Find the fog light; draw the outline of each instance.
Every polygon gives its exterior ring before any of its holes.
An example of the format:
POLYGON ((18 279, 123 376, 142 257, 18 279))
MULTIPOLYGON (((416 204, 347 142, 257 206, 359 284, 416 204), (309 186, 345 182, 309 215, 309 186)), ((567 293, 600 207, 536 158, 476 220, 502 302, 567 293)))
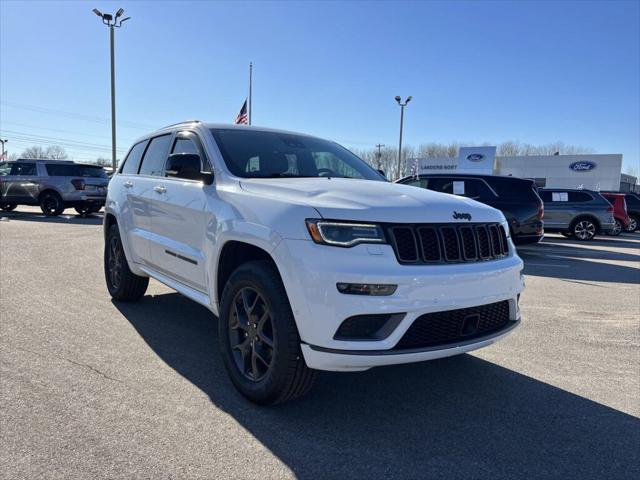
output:
POLYGON ((345 294, 361 295, 384 296, 392 295, 397 290, 397 285, 385 284, 366 284, 344 283, 337 283, 336 285, 339 292, 345 294))

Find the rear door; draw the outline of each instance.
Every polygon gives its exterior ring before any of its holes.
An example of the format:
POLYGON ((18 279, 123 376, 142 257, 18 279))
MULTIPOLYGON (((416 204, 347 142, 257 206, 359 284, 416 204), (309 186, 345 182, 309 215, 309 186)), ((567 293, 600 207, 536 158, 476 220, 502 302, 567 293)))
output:
POLYGON ((573 210, 569 201, 569 191, 553 190, 543 190, 541 193, 541 198, 543 199, 545 212, 544 217, 545 226, 552 228, 568 228, 569 225, 574 215, 573 210))
MULTIPOLYGON (((150 244, 153 266, 162 273, 178 281, 202 292, 206 292, 205 240, 208 221, 205 211, 208 192, 215 195, 215 188, 199 181, 168 177, 158 177, 154 182, 151 194, 152 216, 152 234, 150 244)), ((189 131, 177 132, 172 142, 170 153, 192 153, 200 155, 203 163, 201 167, 202 171, 211 171, 202 143, 196 133, 189 131)))

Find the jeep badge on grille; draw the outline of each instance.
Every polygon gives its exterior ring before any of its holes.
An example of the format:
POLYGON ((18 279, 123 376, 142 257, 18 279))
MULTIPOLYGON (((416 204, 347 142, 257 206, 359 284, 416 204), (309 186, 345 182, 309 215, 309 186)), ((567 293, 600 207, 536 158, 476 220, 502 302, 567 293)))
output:
POLYGON ((452 217, 457 220, 460 219, 465 219, 469 221, 471 221, 472 217, 470 213, 458 212, 454 211, 452 217))

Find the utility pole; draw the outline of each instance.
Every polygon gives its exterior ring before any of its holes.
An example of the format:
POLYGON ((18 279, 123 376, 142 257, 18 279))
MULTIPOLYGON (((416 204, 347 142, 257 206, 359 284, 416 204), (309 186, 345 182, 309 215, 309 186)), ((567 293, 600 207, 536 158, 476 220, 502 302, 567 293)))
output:
POLYGON ((380 167, 381 155, 381 148, 385 146, 384 144, 377 144, 374 146, 378 149, 377 156, 377 165, 378 169, 380 167))
POLYGON ((396 179, 399 179, 401 176, 401 169, 402 149, 403 125, 404 107, 410 102, 412 98, 411 96, 407 97, 404 103, 401 102, 401 97, 396 95, 395 99, 398 104, 401 108, 400 127, 399 141, 398 158, 397 171, 397 175, 396 179))
POLYGON ((109 27, 110 33, 110 64, 111 86, 111 116, 112 138, 112 166, 114 173, 117 169, 116 146, 116 117, 115 94, 115 65, 114 28, 120 28, 124 22, 132 17, 120 18, 125 11, 121 8, 114 15, 101 13, 98 9, 93 9, 93 12, 102 19, 103 23, 109 27))
POLYGON ((2 152, 0 156, 0 159, 4 160, 5 158, 5 144, 8 143, 8 139, 0 139, 0 142, 2 146, 1 152, 2 150, 2 152))
POLYGON ((248 106, 248 125, 252 125, 252 62, 250 62, 249 67, 249 85, 248 106))

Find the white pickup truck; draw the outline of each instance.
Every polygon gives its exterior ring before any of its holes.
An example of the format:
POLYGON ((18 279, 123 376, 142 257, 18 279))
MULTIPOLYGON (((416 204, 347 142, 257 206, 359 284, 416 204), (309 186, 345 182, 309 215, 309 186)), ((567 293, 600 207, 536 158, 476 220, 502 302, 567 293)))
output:
POLYGON ((144 295, 150 276, 210 309, 218 317, 220 350, 231 379, 240 392, 256 403, 273 404, 299 397, 309 391, 317 370, 358 371, 377 366, 414 362, 460 354, 489 345, 508 334, 520 321, 518 299, 523 287, 522 262, 514 250, 502 212, 469 199, 387 182, 382 175, 339 144, 310 136, 256 127, 207 124, 193 121, 167 127, 137 140, 110 182, 105 209, 105 276, 110 295, 117 301, 135 301, 144 295))

